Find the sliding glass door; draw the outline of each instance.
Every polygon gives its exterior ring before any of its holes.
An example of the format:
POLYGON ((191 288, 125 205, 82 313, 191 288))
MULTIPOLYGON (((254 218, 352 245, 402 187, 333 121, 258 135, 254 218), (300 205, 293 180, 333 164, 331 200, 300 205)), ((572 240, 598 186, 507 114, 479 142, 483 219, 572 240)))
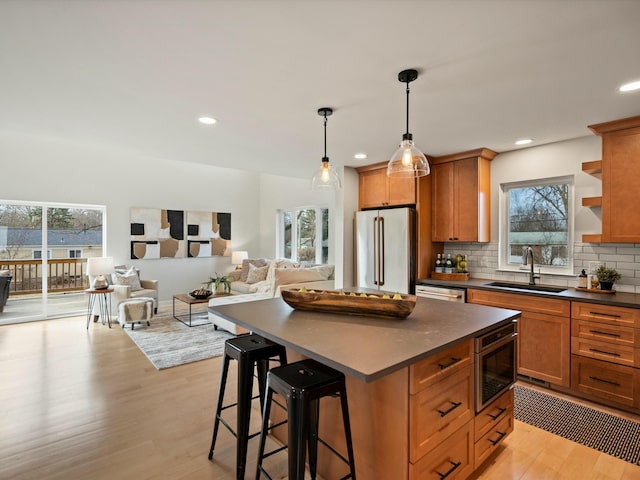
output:
POLYGON ((83 290, 87 288, 86 269, 86 258, 92 256, 103 256, 105 232, 104 225, 105 207, 97 206, 0 201, 0 278, 0 324, 60 317, 85 313, 87 300, 83 290), (3 296, 3 290, 8 288, 8 295, 3 296))

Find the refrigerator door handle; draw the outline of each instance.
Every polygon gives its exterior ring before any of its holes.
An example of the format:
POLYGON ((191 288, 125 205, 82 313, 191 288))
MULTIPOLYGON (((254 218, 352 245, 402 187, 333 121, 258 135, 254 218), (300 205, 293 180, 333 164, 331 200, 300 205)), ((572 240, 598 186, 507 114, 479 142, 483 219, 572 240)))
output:
POLYGON ((379 246, 378 241, 379 243, 378 228, 378 218, 377 216, 373 218, 373 268, 373 281, 374 285, 378 285, 379 267, 378 258, 379 246))
POLYGON ((380 248, 378 253, 379 257, 379 285, 382 286, 385 284, 385 242, 384 217, 379 217, 379 229, 380 241, 379 239, 380 248))

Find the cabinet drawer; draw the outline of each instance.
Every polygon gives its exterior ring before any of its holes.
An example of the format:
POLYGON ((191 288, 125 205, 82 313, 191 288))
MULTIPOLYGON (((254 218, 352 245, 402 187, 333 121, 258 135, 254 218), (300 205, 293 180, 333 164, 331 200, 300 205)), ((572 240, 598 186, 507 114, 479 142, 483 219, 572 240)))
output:
POLYGON ((448 480, 461 480, 465 479, 472 473, 474 468, 473 459, 473 422, 469 421, 457 431, 441 443, 430 453, 422 458, 416 463, 409 463, 409 480, 440 480, 445 478, 448 480))
POLYGON ((423 456, 438 445, 464 424, 473 418, 473 368, 470 366, 447 377, 430 387, 410 396, 409 430, 410 434, 410 462, 416 462, 423 456))
POLYGON ((487 458, 495 450, 508 434, 512 432, 514 427, 514 419, 513 410, 508 410, 505 416, 484 435, 480 438, 476 437, 476 441, 474 447, 474 468, 479 467, 487 458))
POLYGON ((432 384, 453 373, 472 364, 473 360, 473 345, 471 339, 469 341, 456 345, 444 351, 427 358, 410 366, 410 393, 415 394, 432 384))
MULTIPOLYGON (((634 328, 606 323, 601 323, 578 319, 573 318, 572 321, 572 336, 577 337, 633 347, 636 343, 639 331, 634 328)), ((637 345, 640 346, 640 341, 637 345)))
POLYGON ((572 354, 585 356, 596 359, 634 367, 637 363, 637 352, 633 347, 614 344, 597 340, 587 339, 576 337, 572 337, 571 350, 572 354))
POLYGON ((510 389, 491 403, 487 407, 477 414, 474 420, 475 438, 478 439, 494 428, 499 423, 508 415, 513 415, 513 410, 514 394, 513 389, 510 389))
POLYGON ((571 311, 569 300, 563 300, 547 298, 540 296, 512 293, 508 293, 485 290, 467 289, 467 302, 524 311, 554 315, 564 317, 569 317, 571 311))
POLYGON ((640 380, 640 376, 634 368, 579 356, 572 354, 572 378, 571 385, 572 389, 627 406, 638 406, 636 386, 640 380))
POLYGON ((640 309, 579 302, 572 302, 571 313, 572 318, 599 322, 617 325, 624 325, 632 327, 640 327, 640 309))

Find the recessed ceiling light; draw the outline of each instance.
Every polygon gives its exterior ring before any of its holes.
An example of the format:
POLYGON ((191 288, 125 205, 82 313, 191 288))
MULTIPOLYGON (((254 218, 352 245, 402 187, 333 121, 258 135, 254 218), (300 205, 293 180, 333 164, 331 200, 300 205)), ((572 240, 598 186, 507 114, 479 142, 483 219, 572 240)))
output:
POLYGON ((199 122, 209 125, 214 124, 218 121, 215 118, 206 116, 199 117, 199 122))
POLYGON ((640 89, 640 81, 635 81, 623 85, 619 87, 619 91, 624 92, 634 91, 640 89))
POLYGON ((531 143, 532 143, 533 140, 529 138, 525 138, 527 139, 521 139, 516 141, 515 144, 518 145, 525 145, 531 143))
POLYGON ((354 158, 359 159, 366 159, 367 157, 366 153, 356 153, 354 156, 354 158))

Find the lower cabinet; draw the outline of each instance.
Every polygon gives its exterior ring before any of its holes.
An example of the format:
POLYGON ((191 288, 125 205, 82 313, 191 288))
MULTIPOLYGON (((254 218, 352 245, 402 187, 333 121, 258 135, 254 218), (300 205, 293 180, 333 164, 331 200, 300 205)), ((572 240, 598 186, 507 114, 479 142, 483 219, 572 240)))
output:
POLYGON ((512 389, 499 397, 475 416, 474 423, 474 463, 476 467, 480 466, 496 449, 505 437, 513 431, 514 423, 514 394, 512 389))
POLYGON ((508 390, 476 415, 474 409, 474 357, 472 340, 457 345, 415 364, 410 367, 409 424, 409 480, 437 479, 448 479, 464 480, 482 464, 513 429, 513 390, 508 390))
POLYGON ((572 355, 572 389, 596 398, 635 408, 640 407, 638 391, 640 387, 640 376, 635 368, 603 361, 591 359, 578 355, 572 355))

